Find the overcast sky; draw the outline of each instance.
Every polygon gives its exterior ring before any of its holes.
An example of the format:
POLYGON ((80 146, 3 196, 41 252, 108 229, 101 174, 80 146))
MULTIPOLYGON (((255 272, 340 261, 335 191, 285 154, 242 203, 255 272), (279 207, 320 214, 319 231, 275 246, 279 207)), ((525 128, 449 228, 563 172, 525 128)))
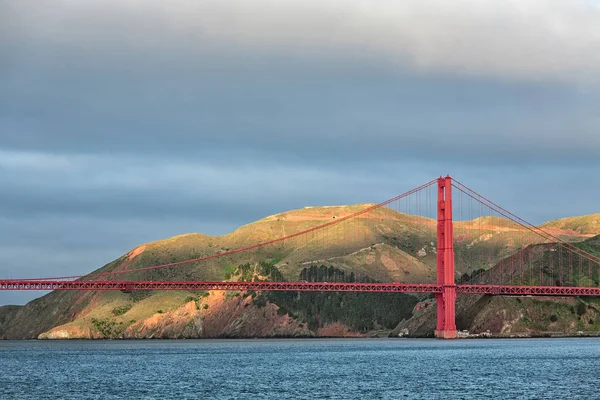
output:
MULTIPOLYGON (((267 215, 303 206, 379 202, 443 174, 452 175, 533 223, 569 216, 600 212, 600 1, 582 0, 372 0, 0 0, 0 278, 84 274, 114 259, 139 244, 187 232, 222 234, 267 215)), ((0 293, 0 304, 21 303, 33 297, 32 293, 0 293)))

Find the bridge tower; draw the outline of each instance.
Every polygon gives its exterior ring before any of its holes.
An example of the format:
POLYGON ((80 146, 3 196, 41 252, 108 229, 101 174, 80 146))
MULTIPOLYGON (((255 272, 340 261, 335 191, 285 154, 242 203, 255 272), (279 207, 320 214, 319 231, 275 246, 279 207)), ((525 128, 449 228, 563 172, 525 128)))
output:
POLYGON ((455 309, 456 291, 454 257, 453 234, 452 205, 452 180, 450 176, 438 178, 438 214, 437 237, 437 283, 442 286, 444 292, 436 294, 437 310, 437 326, 435 332, 435 337, 446 339, 456 338, 457 334, 455 319, 455 309))

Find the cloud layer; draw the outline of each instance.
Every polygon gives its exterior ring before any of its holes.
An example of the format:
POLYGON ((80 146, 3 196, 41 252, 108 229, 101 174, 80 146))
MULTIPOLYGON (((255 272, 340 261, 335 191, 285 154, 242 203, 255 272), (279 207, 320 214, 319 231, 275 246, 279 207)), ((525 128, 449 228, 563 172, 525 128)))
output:
POLYGON ((491 0, 462 0, 451 2, 441 0, 375 1, 354 0, 286 1, 261 0, 205 1, 177 0, 166 3, 156 0, 52 1, 37 1, 5 2, 5 29, 8 36, 20 41, 41 44, 52 43, 64 49, 89 51, 108 50, 113 56, 133 51, 148 54, 158 51, 185 53, 187 57, 193 58, 215 50, 237 53, 269 54, 280 53, 299 59, 347 58, 373 61, 393 69, 402 66, 425 72, 442 71, 467 75, 495 76, 531 80, 557 79, 563 81, 598 82, 600 66, 600 8, 594 0, 513 0, 500 2, 491 0))

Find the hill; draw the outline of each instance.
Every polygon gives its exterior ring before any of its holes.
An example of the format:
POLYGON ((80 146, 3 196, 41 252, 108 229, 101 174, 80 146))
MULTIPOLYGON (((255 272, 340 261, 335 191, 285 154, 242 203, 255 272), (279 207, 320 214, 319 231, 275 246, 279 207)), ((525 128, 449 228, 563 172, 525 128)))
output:
POLYGON ((597 235, 600 231, 600 214, 591 214, 583 216, 565 218, 545 223, 541 227, 545 229, 555 229, 565 231, 571 231, 577 233, 589 235, 597 235))
MULTIPOLYGON (((489 331, 496 336, 522 336, 573 335, 579 332, 588 335, 600 335, 600 300, 596 298, 548 297, 515 296, 515 297, 468 295, 457 296, 456 311, 457 329, 477 333, 489 331)), ((474 273, 470 280, 474 284, 486 284, 493 283, 536 285, 542 284, 549 285, 578 286, 576 285, 598 286, 600 282, 598 267, 591 268, 587 272, 581 270, 578 256, 561 256, 556 245, 551 243, 531 245, 488 270, 482 273, 474 273), (591 271, 591 280, 587 275, 591 271)), ((424 337, 432 336, 436 325, 435 302, 430 298, 418 303, 412 316, 400 323, 390 335, 395 336, 406 328, 411 336, 424 337)), ((596 256, 600 256, 600 234, 575 245, 596 256)), ((470 283, 468 278, 464 283, 470 283)))
MULTIPOLYGON (((200 293, 181 291, 159 292, 63 292, 55 291, 22 306, 0 307, 0 338, 173 337, 230 337, 330 335, 374 329, 392 329, 402 318, 410 318, 417 296, 403 295, 392 298, 366 294, 323 294, 283 295, 256 293, 200 293)), ((229 255, 201 262, 134 275, 135 279, 188 279, 216 281, 257 277, 270 280, 274 274, 281 280, 299 280, 313 269, 321 267, 333 272, 319 273, 319 279, 334 280, 342 276, 358 280, 417 282, 433 282, 435 274, 435 220, 403 214, 388 208, 379 208, 354 219, 328 227, 322 234, 318 232, 260 248, 255 251, 229 255), (269 268, 270 275, 261 275, 269 268)), ((186 234, 139 246, 121 257, 98 269, 94 273, 131 270, 223 253, 299 232, 347 216, 372 205, 363 204, 354 206, 310 207, 273 215, 244 226, 224 236, 210 236, 202 234, 186 234)), ((457 266, 458 275, 471 274, 476 270, 489 268, 500 260, 542 240, 525 229, 503 220, 487 217, 455 223, 457 266), (471 253, 479 256, 476 264, 471 253)), ((565 231, 555 228, 555 234, 572 241, 584 240, 587 235, 574 230, 565 231)))

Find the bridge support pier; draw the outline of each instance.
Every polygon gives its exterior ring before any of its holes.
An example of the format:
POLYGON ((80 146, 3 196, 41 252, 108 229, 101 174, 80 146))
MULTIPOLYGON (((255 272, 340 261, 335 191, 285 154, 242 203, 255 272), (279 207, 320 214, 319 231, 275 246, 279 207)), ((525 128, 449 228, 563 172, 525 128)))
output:
POLYGON ((453 238, 452 211, 452 203, 451 188, 452 184, 451 177, 438 178, 438 214, 437 237, 437 283, 443 286, 443 292, 436 294, 437 310, 437 323, 435 334, 436 338, 449 339, 456 338, 457 334, 455 319, 455 307, 456 293, 453 238))

